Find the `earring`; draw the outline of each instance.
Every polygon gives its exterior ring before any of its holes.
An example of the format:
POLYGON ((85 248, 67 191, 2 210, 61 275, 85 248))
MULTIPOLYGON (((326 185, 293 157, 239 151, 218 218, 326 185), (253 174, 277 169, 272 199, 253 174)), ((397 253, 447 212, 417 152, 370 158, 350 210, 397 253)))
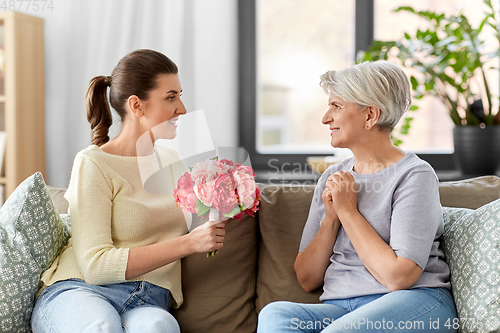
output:
POLYGON ((369 125, 367 125, 366 128, 369 129, 369 125))
POLYGON ((142 124, 144 116, 139 118, 140 122, 140 124, 142 124))

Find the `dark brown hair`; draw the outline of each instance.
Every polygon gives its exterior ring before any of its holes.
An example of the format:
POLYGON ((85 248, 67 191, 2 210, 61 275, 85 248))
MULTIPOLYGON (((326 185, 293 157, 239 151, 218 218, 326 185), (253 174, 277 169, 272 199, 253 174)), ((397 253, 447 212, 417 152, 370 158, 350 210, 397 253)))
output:
POLYGON ((164 74, 178 74, 178 69, 174 62, 160 52, 146 49, 139 49, 128 54, 120 60, 112 72, 111 76, 100 76, 94 77, 91 81, 86 97, 87 119, 90 123, 92 132, 91 137, 92 144, 100 146, 109 141, 108 131, 112 123, 111 111, 109 107, 107 95, 107 88, 110 87, 109 96, 109 102, 113 108, 118 114, 123 122, 126 113, 125 104, 130 96, 135 95, 143 100, 147 100, 149 96, 149 92, 155 89, 157 85, 159 75, 164 74))

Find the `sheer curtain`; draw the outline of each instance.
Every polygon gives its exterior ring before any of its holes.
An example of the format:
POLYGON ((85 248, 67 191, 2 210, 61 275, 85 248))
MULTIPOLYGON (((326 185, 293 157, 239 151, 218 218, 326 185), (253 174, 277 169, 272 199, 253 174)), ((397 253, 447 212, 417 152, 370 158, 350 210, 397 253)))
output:
MULTIPOLYGON (((85 96, 89 80, 98 75, 110 75, 113 68, 125 54, 139 48, 150 48, 166 54, 178 65, 183 92, 183 100, 188 111, 205 109, 214 144, 224 146, 235 146, 237 142, 237 81, 237 7, 236 0, 219 0, 213 1, 195 0, 73 0, 54 2, 54 9, 27 13, 44 18, 45 23, 46 103, 46 146, 48 181, 50 185, 61 187, 67 186, 75 154, 90 144, 90 127, 86 119, 85 96)), ((114 137, 119 131, 119 122, 117 118, 109 134, 114 137)))

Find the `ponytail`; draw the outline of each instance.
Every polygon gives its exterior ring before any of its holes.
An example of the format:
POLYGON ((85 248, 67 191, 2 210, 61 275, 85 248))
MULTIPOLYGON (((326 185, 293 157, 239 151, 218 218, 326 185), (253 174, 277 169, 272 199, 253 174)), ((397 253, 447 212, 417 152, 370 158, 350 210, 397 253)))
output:
POLYGON ((109 141, 108 131, 112 124, 112 117, 106 93, 108 87, 111 83, 111 78, 104 76, 97 76, 92 79, 86 96, 87 119, 91 126, 91 143, 100 146, 109 141))

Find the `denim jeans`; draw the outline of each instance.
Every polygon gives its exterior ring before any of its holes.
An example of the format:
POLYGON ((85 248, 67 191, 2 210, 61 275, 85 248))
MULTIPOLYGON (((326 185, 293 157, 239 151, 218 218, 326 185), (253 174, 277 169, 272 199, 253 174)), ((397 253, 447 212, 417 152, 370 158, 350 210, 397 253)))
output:
POLYGON ((88 284, 77 278, 58 282, 46 288, 41 294, 37 301, 33 311, 31 322, 33 332, 108 332, 112 333, 156 332, 180 333, 180 329, 174 317, 169 313, 170 307, 170 292, 165 289, 144 281, 97 286, 88 284))
POLYGON ((444 288, 417 288, 415 289, 397 291, 385 294, 370 295, 346 299, 330 300, 320 304, 302 304, 290 302, 277 302, 271 303, 264 307, 259 314, 257 333, 292 332, 322 332, 326 333, 345 332, 456 332, 458 324, 456 309, 450 292, 444 288))

